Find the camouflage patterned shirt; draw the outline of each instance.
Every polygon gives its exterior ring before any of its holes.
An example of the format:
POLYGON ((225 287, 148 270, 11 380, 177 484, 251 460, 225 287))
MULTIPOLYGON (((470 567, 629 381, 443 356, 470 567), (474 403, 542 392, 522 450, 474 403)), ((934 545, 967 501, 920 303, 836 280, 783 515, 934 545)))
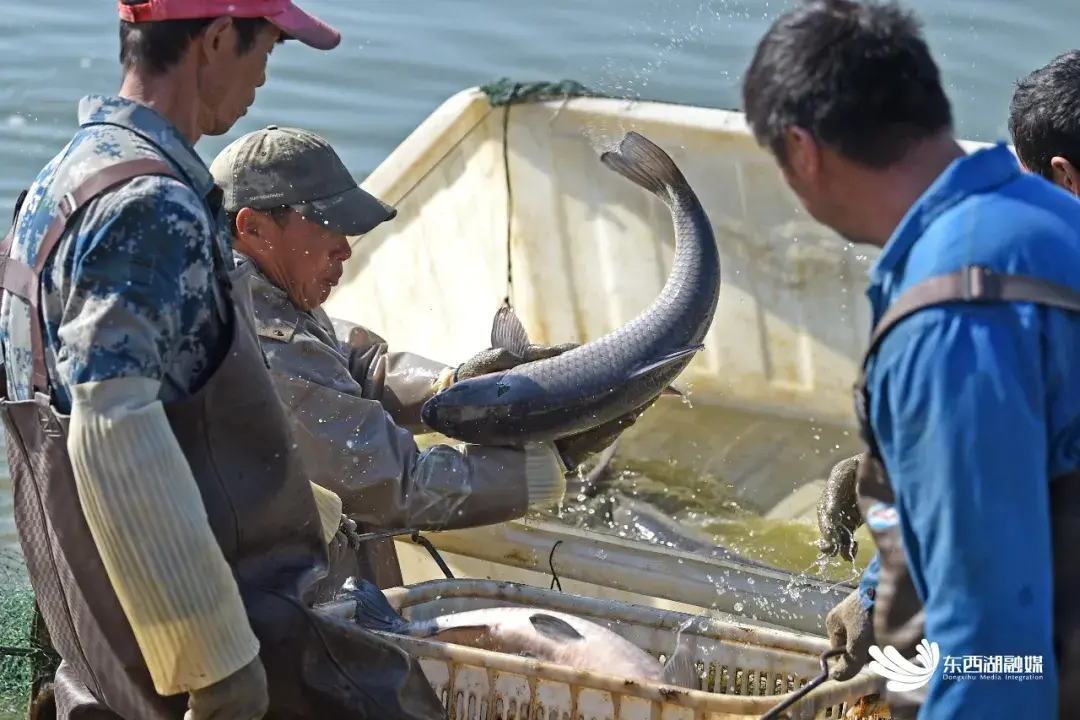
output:
MULTIPOLYGON (((87 96, 79 104, 79 131, 63 150, 46 165, 29 188, 18 219, 10 255, 33 266, 41 242, 61 197, 85 177, 109 164, 139 158, 165 159, 189 184, 161 176, 138 177, 97 196, 74 217, 42 272, 40 306, 44 319, 45 359, 58 411, 70 413, 70 386, 132 375, 161 381, 160 399, 165 403, 180 399, 197 390, 217 366, 229 346, 227 298, 215 276, 214 243, 218 242, 225 271, 232 268, 231 244, 220 209, 220 194, 206 165, 174 125, 148 107, 114 96, 87 96)), ((33 393, 29 304, 5 292, 0 309, 0 336, 10 399, 29 399, 33 393)))

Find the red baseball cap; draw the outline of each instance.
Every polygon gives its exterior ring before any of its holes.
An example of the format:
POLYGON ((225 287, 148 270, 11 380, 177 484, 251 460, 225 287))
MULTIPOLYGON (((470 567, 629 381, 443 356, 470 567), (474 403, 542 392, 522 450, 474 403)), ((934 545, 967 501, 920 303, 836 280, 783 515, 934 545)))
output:
POLYGON ((318 18, 302 10, 290 0, 146 0, 137 4, 130 4, 117 0, 120 18, 129 22, 142 22, 219 17, 250 18, 261 17, 268 20, 290 37, 296 39, 313 48, 327 50, 335 48, 340 42, 341 36, 339 31, 318 18))

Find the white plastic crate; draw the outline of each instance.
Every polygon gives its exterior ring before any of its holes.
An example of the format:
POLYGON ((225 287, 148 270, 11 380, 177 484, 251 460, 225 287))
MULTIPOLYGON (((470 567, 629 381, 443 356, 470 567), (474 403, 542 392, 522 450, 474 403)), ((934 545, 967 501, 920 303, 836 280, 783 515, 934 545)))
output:
MULTIPOLYGON (((699 690, 694 690, 600 674, 507 654, 387 634, 418 660, 453 720, 729 720, 759 718, 784 699, 782 695, 800 688, 820 673, 819 655, 829 647, 822 638, 642 606, 571 595, 514 583, 467 579, 431 581, 384 591, 392 606, 409 620, 423 620, 451 613, 491 607, 526 606, 564 612, 600 624, 664 661, 675 648, 680 626, 682 643, 689 643, 699 670, 699 690)), ((854 718, 888 720, 884 706, 870 702, 868 696, 881 691, 884 680, 865 672, 843 684, 828 680, 787 711, 791 718, 854 718)), ((350 601, 326 606, 326 610, 346 618, 355 610, 350 601)))

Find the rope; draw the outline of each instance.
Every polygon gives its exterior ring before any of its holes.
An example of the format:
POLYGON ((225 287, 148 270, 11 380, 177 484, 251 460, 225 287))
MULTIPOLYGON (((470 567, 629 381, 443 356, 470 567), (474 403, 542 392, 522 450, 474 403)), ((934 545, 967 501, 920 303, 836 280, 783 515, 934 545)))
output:
POLYGON ((557 586, 559 591, 562 592, 561 583, 553 565, 553 558, 555 550, 563 541, 560 539, 554 543, 549 554, 549 567, 552 577, 552 581, 549 589, 553 589, 557 586))
POLYGON ((512 256, 513 191, 509 163, 509 145, 508 140, 509 130, 510 106, 513 102, 520 88, 520 83, 514 83, 510 92, 503 115, 502 149, 505 185, 506 189, 506 278, 507 288, 504 300, 506 307, 513 309, 512 301, 513 289, 512 256))
POLYGON ((566 99, 574 97, 607 97, 607 95, 591 90, 575 80, 520 82, 505 77, 479 87, 487 96, 490 104, 495 107, 557 99, 566 99))
POLYGON ((590 90, 577 81, 566 79, 554 82, 545 81, 521 82, 503 78, 481 86, 480 90, 484 92, 493 108, 503 107, 502 140, 502 154, 504 177, 506 188, 506 294, 504 298, 505 306, 512 309, 513 283, 512 252, 513 220, 513 190, 509 162, 509 129, 511 105, 557 99, 561 99, 564 103, 575 97, 603 97, 602 94, 590 90))

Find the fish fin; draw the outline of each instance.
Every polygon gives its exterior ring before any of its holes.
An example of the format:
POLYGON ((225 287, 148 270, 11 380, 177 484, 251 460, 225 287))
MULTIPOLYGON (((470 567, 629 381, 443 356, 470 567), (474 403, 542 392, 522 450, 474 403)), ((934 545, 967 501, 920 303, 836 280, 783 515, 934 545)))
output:
POLYGON ((530 344, 528 336, 520 320, 508 305, 503 305, 497 312, 493 321, 490 341, 492 347, 504 349, 519 358, 524 358, 528 351, 530 344))
POLYGON ((356 604, 354 621, 364 628, 397 633, 402 632, 410 623, 394 610, 381 590, 371 582, 361 577, 354 577, 353 582, 354 589, 353 594, 356 604))
POLYGON ((696 667, 692 652, 688 643, 679 642, 678 646, 673 654, 667 659, 662 672, 662 682, 669 685, 673 685, 694 690, 700 689, 700 676, 696 667))
POLYGON ((670 189, 682 189, 687 187, 688 183, 681 171, 667 153, 654 143, 638 133, 632 131, 626 133, 615 149, 601 154, 600 159, 604 165, 643 188, 661 197, 667 196, 670 189))
POLYGON ((576 641, 580 641, 586 639, 575 628, 565 621, 557 617, 541 613, 535 613, 530 616, 530 621, 536 630, 542 634, 551 638, 565 641, 569 640, 576 641))
POLYGON ((705 345, 698 345, 676 351, 655 361, 635 370, 627 379, 632 379, 640 376, 645 373, 658 368, 673 364, 692 356, 703 349, 705 345))
POLYGON ((668 385, 661 393, 661 395, 666 396, 673 396, 677 397, 681 399, 684 398, 684 394, 672 385, 668 385))

